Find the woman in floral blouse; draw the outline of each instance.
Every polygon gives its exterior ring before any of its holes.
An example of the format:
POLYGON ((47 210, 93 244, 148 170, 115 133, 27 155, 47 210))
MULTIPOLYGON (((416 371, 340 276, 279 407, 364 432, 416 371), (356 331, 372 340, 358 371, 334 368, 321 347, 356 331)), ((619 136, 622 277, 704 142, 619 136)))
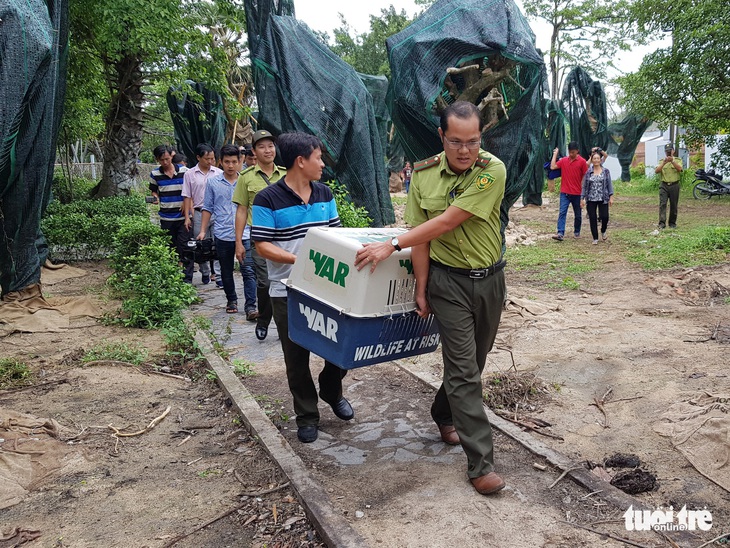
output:
POLYGON ((601 237, 604 242, 607 238, 606 232, 609 219, 609 207, 613 202, 613 187, 609 170, 602 166, 603 157, 600 152, 597 150, 591 153, 590 160, 591 165, 585 175, 583 180, 581 196, 581 207, 585 207, 588 215, 594 245, 598 245, 598 219, 601 219, 601 237))

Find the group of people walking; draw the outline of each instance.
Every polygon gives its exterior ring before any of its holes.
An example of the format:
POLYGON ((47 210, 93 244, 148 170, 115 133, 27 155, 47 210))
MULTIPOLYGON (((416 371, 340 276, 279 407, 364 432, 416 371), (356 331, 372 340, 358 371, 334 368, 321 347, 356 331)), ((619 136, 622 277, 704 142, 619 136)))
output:
MULTIPOLYGON (((594 246, 599 243, 599 221, 600 223, 600 240, 604 241, 608 239, 609 208, 613 203, 614 190, 610 172, 604 165, 608 153, 597 147, 592 148, 588 161, 580 156, 577 142, 570 142, 568 146, 568 156, 558 159, 558 148, 554 149, 550 165, 550 170, 560 170, 560 200, 556 234, 551 237, 558 241, 564 241, 568 209, 572 206, 574 215, 573 238, 579 238, 581 234, 582 220, 581 209, 586 208, 594 246)), ((666 210, 669 203, 669 228, 676 228, 677 207, 682 166, 681 161, 674 157, 674 147, 669 143, 665 148, 665 157, 654 172, 661 175, 659 217, 658 227, 663 230, 666 226, 666 210)))
MULTIPOLYGON (((355 268, 373 271, 395 251, 410 247, 415 282, 416 313, 422 317, 433 314, 439 326, 444 368, 442 382, 430 410, 442 443, 462 446, 467 459, 467 476, 478 493, 490 495, 505 487, 505 480, 495 472, 492 430, 483 406, 481 376, 496 337, 506 292, 500 214, 506 181, 506 165, 481 147, 484 122, 476 105, 459 100, 442 111, 438 133, 444 151, 414 164, 409 179, 405 219, 412 229, 388 241, 366 244, 352 257, 355 268)), ((170 148, 162 145, 154 150, 160 167, 152 172, 150 188, 160 201, 160 223, 178 246, 193 234, 199 240, 213 237, 220 265, 220 284, 227 297, 226 312, 239 311, 233 275, 235 258, 242 267, 246 318, 256 322, 256 337, 265 340, 272 317, 277 327, 296 418, 298 440, 306 444, 318 439, 320 417, 318 402, 321 398, 341 421, 354 419, 355 411, 343 394, 342 381, 347 372, 326 360, 315 385, 309 365, 310 351, 288 339, 287 291, 282 281, 289 277, 308 228, 341 226, 331 188, 321 183, 323 145, 315 136, 291 132, 276 137, 264 129, 254 133, 251 150, 224 144, 219 153, 220 170, 213 149, 203 143, 196 149, 198 164, 190 169, 173 163, 170 148), (277 146, 282 165, 276 165, 277 146)), ((564 240, 567 211, 571 205, 575 213, 573 237, 581 235, 581 208, 586 207, 594 245, 605 239, 614 192, 610 171, 604 167, 606 152, 594 147, 587 161, 579 155, 577 143, 570 143, 568 156, 559 160, 555 149, 550 167, 562 171, 560 203, 556 240, 564 240)), ((672 169, 682 171, 670 153, 661 167, 664 203, 675 200, 669 223, 676 222, 676 200, 672 180, 672 169)), ((214 272, 201 263, 200 268, 203 284, 211 282, 214 272)), ((181 256, 186 281, 192 281, 193 266, 181 256)))
POLYGON ((234 266, 237 258, 243 281, 244 309, 247 320, 256 322, 255 334, 259 340, 265 340, 272 317, 272 309, 268 293, 269 279, 265 260, 258 253, 250 238, 251 224, 250 207, 257 192, 281 178, 287 171, 282 167, 275 165, 275 137, 265 129, 254 132, 251 147, 241 147, 231 144, 223 145, 217 153, 209 144, 201 143, 196 146, 196 165, 190 168, 172 161, 175 152, 167 145, 160 145, 152 151, 160 167, 151 172, 150 190, 159 202, 160 226, 169 233, 182 265, 185 281, 192 284, 195 265, 194 256, 187 251, 190 240, 213 241, 221 271, 216 275, 213 261, 199 261, 198 266, 203 286, 213 282, 226 294, 226 313, 238 313, 238 298, 234 278, 234 266))

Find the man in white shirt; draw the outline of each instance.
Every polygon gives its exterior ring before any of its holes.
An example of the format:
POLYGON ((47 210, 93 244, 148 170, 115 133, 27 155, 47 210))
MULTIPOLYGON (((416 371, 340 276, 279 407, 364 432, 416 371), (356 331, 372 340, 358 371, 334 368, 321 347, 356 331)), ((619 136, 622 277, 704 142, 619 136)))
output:
MULTIPOLYGON (((184 199, 183 208, 185 220, 185 226, 187 230, 193 229, 193 234, 197 236, 200 232, 202 217, 202 208, 208 179, 219 175, 223 172, 214 165, 216 160, 214 149, 206 143, 200 143, 196 148, 197 165, 187 171, 184 176, 182 195, 184 199)), ((211 282, 211 262, 204 261, 199 264, 203 285, 211 282)), ((207 230, 207 238, 212 239, 212 230, 207 230)))

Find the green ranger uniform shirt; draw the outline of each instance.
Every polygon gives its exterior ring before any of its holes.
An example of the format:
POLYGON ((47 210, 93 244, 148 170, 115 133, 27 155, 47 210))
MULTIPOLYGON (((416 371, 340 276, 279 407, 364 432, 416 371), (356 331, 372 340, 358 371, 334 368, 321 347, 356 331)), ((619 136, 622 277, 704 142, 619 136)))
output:
MULTIPOLYGON (((247 224, 252 225, 252 218, 251 209, 256 194, 268 186, 265 178, 266 175, 257 164, 246 169, 240 174, 232 199, 233 202, 244 207, 248 208, 248 213, 247 224)), ((274 170, 269 178, 269 184, 277 183, 286 173, 286 169, 280 166, 274 165, 274 170)))
POLYGON ((415 164, 405 212, 405 222, 414 227, 442 214, 449 206, 453 205, 474 215, 455 229, 430 242, 430 259, 455 268, 473 269, 489 267, 501 259, 502 239, 500 228, 500 206, 505 192, 506 168, 502 161, 485 151, 480 150, 479 156, 474 164, 459 176, 450 169, 445 153, 441 153, 415 164))
MULTIPOLYGON (((661 181, 669 184, 678 182, 681 177, 680 173, 672 163, 667 163, 663 165, 661 172, 662 174, 661 181)), ((675 157, 675 163, 677 160, 675 157)))

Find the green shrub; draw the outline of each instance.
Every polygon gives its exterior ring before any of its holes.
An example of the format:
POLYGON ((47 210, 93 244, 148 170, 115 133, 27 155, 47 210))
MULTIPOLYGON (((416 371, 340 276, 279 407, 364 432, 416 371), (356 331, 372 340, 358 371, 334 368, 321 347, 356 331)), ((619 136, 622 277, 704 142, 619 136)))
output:
POLYGON ((23 362, 13 358, 0 358, 0 389, 4 389, 16 386, 21 386, 31 384, 33 376, 29 367, 23 362))
POLYGON ((41 223, 41 229, 51 247, 53 254, 67 260, 90 260, 106 257, 112 248, 115 236, 122 225, 124 219, 133 218, 143 219, 146 223, 150 224, 147 208, 143 196, 109 197, 97 200, 78 200, 65 205, 57 201, 50 204, 41 223))
POLYGON ((163 230, 157 225, 151 223, 147 217, 126 217, 121 219, 119 228, 114 237, 110 264, 112 268, 119 271, 125 269, 125 258, 138 254, 141 247, 160 240, 167 244, 170 240, 168 233, 163 230))
POLYGON ((130 216, 149 217, 145 199, 140 193, 127 196, 116 196, 97 199, 90 199, 76 200, 67 204, 63 204, 58 201, 51 202, 47 208, 46 215, 53 215, 75 213, 80 213, 85 214, 90 217, 102 215, 106 216, 121 217, 130 216))
POLYGON ((123 262, 123 268, 119 269, 110 277, 109 282, 123 300, 120 321, 123 325, 146 328, 156 328, 162 326, 196 299, 196 289, 183 281, 183 274, 178 264, 177 252, 169 247, 162 239, 155 238, 152 242, 141 246, 137 254, 126 257, 123 262))
POLYGON ((166 356, 181 363, 198 361, 202 356, 202 352, 194 337, 194 329, 188 327, 180 313, 176 313, 173 317, 164 324, 162 331, 165 337, 166 349, 166 356))
POLYGON ((646 167, 644 163, 640 163, 633 167, 630 168, 630 177, 632 181, 636 179, 645 177, 645 171, 646 167))
POLYGON ((363 207, 356 206, 353 202, 348 191, 345 186, 336 181, 329 181, 328 184, 333 192, 340 220, 343 227, 358 228, 362 228, 371 226, 372 220, 368 215, 367 210, 363 207))
POLYGON ((81 177, 73 177, 71 186, 65 176, 57 174, 54 177, 52 184, 52 194, 55 200, 63 204, 67 204, 77 200, 86 200, 91 198, 91 192, 99 183, 92 179, 81 177))

